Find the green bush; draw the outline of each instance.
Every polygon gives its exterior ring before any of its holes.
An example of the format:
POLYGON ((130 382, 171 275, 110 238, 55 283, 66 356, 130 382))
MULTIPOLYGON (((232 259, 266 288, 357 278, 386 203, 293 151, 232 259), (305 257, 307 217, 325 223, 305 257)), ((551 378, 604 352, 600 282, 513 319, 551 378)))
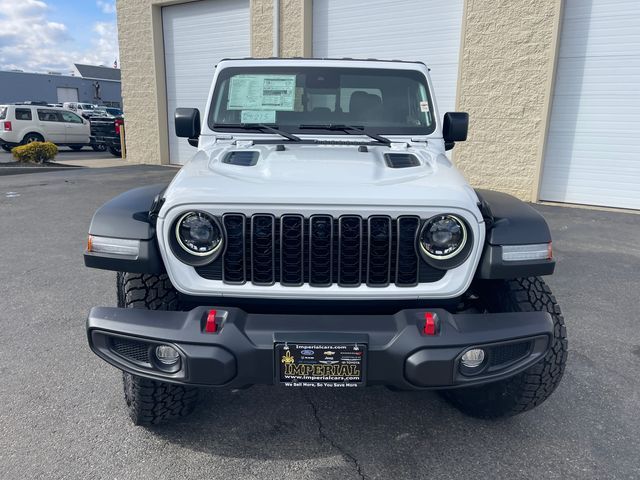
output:
POLYGON ((33 142, 28 144, 16 147, 12 149, 13 156, 17 161, 27 163, 43 163, 48 162, 54 159, 58 152, 58 149, 56 145, 50 142, 33 142))

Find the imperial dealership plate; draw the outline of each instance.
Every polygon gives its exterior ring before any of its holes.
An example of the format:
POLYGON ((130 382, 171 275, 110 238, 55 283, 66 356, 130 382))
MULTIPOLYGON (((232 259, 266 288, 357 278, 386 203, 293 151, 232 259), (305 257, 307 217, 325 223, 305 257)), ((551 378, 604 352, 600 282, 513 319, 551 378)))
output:
POLYGON ((352 387, 364 385, 364 371, 366 363, 366 344, 315 344, 277 343, 275 347, 276 370, 278 374, 277 381, 286 386, 335 387, 352 387))

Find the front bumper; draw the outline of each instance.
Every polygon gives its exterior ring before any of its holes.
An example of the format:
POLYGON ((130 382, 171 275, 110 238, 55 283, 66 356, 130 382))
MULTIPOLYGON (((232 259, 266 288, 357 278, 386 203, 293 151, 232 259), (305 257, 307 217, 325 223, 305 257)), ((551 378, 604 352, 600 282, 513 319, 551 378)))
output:
POLYGON ((274 345, 280 343, 367 344, 366 385, 384 385, 404 389, 452 388, 487 383, 513 376, 535 363, 547 353, 553 333, 553 320, 547 312, 529 312, 486 314, 453 314, 441 309, 430 309, 437 319, 437 335, 424 335, 425 310, 403 310, 393 315, 295 315, 249 314, 239 309, 212 306, 195 308, 188 312, 96 307, 91 310, 87 322, 87 331, 90 347, 96 354, 115 367, 136 375, 172 383, 239 388, 251 385, 278 383, 274 345), (152 359, 153 347, 159 344, 171 344, 181 353, 180 370, 173 372, 162 371, 153 360, 144 359, 146 350, 152 359), (480 373, 463 375, 459 359, 470 347, 486 349, 487 357, 480 373), (204 333, 205 322, 210 309, 217 310, 218 328, 215 333, 204 333))

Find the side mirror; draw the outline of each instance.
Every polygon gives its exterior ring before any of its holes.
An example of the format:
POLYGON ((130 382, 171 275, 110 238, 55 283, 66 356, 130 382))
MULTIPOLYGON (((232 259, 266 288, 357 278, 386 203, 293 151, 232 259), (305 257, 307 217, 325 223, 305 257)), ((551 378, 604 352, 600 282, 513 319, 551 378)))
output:
POLYGON ((197 140, 200 135, 201 128, 200 113, 198 109, 188 108, 177 108, 175 112, 175 125, 176 135, 181 138, 188 138, 190 144, 197 146, 197 140))
POLYGON ((467 138, 469 118, 468 113, 464 112, 448 112, 444 114, 443 129, 443 137, 445 144, 445 149, 449 150, 453 148, 456 141, 465 141, 467 138))

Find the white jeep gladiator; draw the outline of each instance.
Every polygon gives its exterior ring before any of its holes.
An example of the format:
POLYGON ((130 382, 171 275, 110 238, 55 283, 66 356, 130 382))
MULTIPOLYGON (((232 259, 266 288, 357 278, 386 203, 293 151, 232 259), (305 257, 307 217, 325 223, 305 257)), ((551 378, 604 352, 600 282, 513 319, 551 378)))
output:
POLYGON ((89 345, 97 355, 123 371, 125 401, 135 424, 154 424, 192 411, 200 387, 242 388, 257 384, 275 384, 283 388, 314 387, 341 388, 382 385, 401 390, 438 390, 464 413, 491 419, 530 410, 548 398, 560 382, 567 358, 566 330, 557 302, 540 276, 552 274, 555 268, 548 225, 534 208, 504 193, 472 189, 444 153, 467 136, 468 116, 462 112, 439 114, 427 66, 417 62, 335 59, 238 59, 218 63, 203 118, 197 109, 178 108, 175 117, 176 134, 198 149, 169 185, 152 185, 125 192, 102 206, 92 219, 85 258, 86 266, 116 271, 118 307, 93 307, 86 322, 89 345))

